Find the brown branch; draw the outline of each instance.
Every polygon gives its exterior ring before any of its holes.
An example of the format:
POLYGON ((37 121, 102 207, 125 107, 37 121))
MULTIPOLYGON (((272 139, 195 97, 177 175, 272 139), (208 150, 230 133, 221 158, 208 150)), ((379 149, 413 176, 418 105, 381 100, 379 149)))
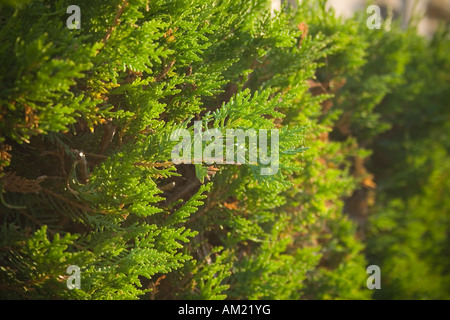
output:
POLYGON ((149 168, 157 168, 161 167, 166 168, 171 166, 174 164, 171 162, 168 161, 164 162, 155 163, 147 162, 136 162, 132 165, 139 166, 141 166, 149 168))
POLYGON ((201 185, 200 180, 199 182, 198 180, 194 182, 190 182, 181 192, 173 194, 171 197, 166 198, 165 203, 166 208, 168 206, 172 203, 182 198, 191 192, 196 188, 200 187, 201 185))
POLYGON ((66 202, 67 203, 74 206, 75 207, 89 212, 93 212, 96 211, 91 208, 86 206, 84 206, 69 199, 65 198, 65 197, 53 192, 53 191, 43 188, 41 190, 53 196, 54 197, 66 202))
POLYGON ((85 152, 83 152, 85 156, 96 158, 103 159, 108 159, 108 156, 103 155, 101 154, 97 154, 85 152))
POLYGON ((172 68, 176 61, 177 60, 174 60, 169 63, 169 64, 164 67, 160 74, 155 77, 155 81, 158 82, 164 79, 167 74, 172 68))
POLYGON ((120 16, 121 16, 125 8, 128 4, 128 0, 124 0, 121 6, 120 4, 117 11, 112 26, 108 29, 107 33, 103 39, 102 42, 105 43, 107 42, 116 26, 118 25, 120 16))

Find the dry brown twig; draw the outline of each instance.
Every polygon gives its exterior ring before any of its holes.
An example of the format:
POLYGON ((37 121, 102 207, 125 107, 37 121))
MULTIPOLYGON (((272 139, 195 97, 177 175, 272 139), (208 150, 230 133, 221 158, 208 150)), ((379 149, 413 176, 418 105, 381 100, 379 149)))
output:
POLYGON ((46 176, 41 176, 34 180, 27 179, 19 176, 17 176, 15 172, 8 172, 3 176, 2 181, 3 188, 5 191, 25 194, 32 193, 39 193, 42 189, 40 183, 46 179, 46 176))

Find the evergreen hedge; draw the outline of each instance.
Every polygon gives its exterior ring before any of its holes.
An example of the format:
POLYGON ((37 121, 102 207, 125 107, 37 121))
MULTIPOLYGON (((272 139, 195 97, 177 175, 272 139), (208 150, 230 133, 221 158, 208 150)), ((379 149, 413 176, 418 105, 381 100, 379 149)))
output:
POLYGON ((413 27, 405 31, 395 23, 378 31, 367 29, 365 12, 345 21, 326 8, 326 1, 307 1, 271 14, 268 0, 122 0, 118 1, 80 0, 75 4, 81 9, 81 29, 66 28, 68 1, 3 1, 0 10, 0 83, 0 296, 4 299, 367 299, 374 295, 366 286, 368 264, 380 264, 383 282, 380 297, 449 298, 448 229, 448 148, 449 40, 447 27, 430 40, 419 37, 413 27), (261 175, 261 164, 246 163, 241 165, 173 162, 171 152, 178 142, 171 138, 178 129, 194 133, 195 120, 205 128, 279 130, 280 150, 279 170, 273 175, 261 175), (80 266, 81 289, 68 289, 69 265, 80 266), (365 210, 353 210, 355 197, 363 192, 365 210), (442 188, 438 196, 432 191, 442 188))

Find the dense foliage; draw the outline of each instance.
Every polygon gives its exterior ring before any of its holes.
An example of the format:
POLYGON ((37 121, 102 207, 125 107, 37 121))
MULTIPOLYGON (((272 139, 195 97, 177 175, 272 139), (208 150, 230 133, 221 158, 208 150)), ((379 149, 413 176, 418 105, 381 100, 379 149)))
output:
POLYGON ((448 161, 450 45, 448 30, 443 29, 431 41, 418 36, 413 28, 402 30, 395 23, 378 31, 367 29, 365 13, 345 21, 325 8, 326 1, 304 1, 297 7, 271 13, 265 0, 164 0, 76 1, 81 10, 81 29, 66 28, 68 1, 4 1, 0 8, 0 83, 0 297, 12 299, 370 299, 374 293, 366 287, 366 267, 372 263, 381 266, 383 285, 376 298, 448 298, 450 294, 448 253, 450 219, 448 198, 450 165, 448 161), (172 162, 173 132, 184 129, 194 134, 195 121, 201 121, 203 128, 232 129, 279 129, 280 163, 276 175, 261 175, 260 164, 179 164, 172 162), (67 289, 68 265, 81 267, 81 289, 67 289))

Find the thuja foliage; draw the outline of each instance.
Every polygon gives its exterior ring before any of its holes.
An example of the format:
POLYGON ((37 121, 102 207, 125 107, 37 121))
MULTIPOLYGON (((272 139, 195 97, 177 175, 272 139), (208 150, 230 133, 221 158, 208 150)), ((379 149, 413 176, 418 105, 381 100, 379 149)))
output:
MULTIPOLYGON (((371 151, 364 139, 373 139, 402 118, 402 108, 393 122, 389 115, 390 106, 382 104, 389 93, 392 105, 401 100, 389 87, 401 87, 405 68, 404 45, 419 45, 398 32, 369 34, 362 19, 341 20, 325 8, 325 1, 304 1, 297 7, 271 13, 269 1, 207 0, 158 0, 80 1, 81 29, 66 28, 68 1, 25 1, 1 4, 0 17, 1 63, 0 82, 0 191, 0 294, 2 298, 39 299, 368 299, 372 294, 366 287, 366 261, 363 242, 358 238, 357 226, 345 213, 344 201, 369 177, 354 173, 354 159, 365 159, 371 151), (178 142, 171 139, 172 133, 183 128, 194 133, 194 121, 202 121, 203 128, 280 130, 280 166, 276 175, 261 176, 258 164, 179 164, 172 162, 171 151, 178 142), (80 266, 82 288, 69 290, 67 266, 80 266), (373 73, 374 59, 386 58, 385 68, 373 73)), ((406 88, 402 94, 421 88, 406 88)), ((419 75, 412 72, 408 76, 415 79, 419 75)), ((425 56, 429 47, 423 42, 425 56)))

